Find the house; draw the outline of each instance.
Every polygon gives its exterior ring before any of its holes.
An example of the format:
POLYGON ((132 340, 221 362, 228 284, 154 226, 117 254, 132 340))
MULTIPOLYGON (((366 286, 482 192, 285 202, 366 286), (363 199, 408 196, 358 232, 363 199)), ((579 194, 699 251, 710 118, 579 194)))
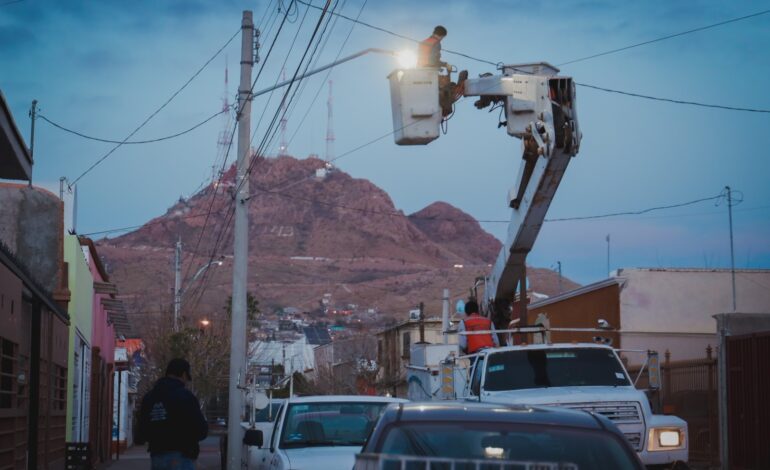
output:
MULTIPOLYGON (((411 354, 412 345, 421 341, 434 344, 442 343, 445 339, 442 330, 442 320, 438 318, 428 318, 423 321, 423 336, 421 340, 420 329, 420 321, 414 317, 410 319, 376 333, 377 343, 377 362, 379 369, 377 376, 377 387, 378 393, 389 393, 393 396, 400 397, 406 397, 407 392, 406 375, 406 370, 411 354)), ((446 338, 450 344, 456 344, 458 339, 456 334, 449 334, 446 338)))
MULTIPOLYGON (((676 361, 705 358, 707 346, 715 347, 718 343, 713 315, 732 311, 732 275, 730 269, 681 269, 677 268, 653 269, 634 268, 616 270, 614 277, 543 300, 531 303, 528 308, 527 324, 534 324, 539 315, 546 315, 551 327, 595 327, 599 319, 604 319, 617 330, 601 334, 612 340, 613 345, 624 349, 643 350, 669 351, 671 359, 676 361)), ((767 313, 770 309, 770 270, 754 269, 736 269, 736 305, 738 311, 750 313, 767 313)), ((591 341, 595 333, 552 332, 550 339, 554 342, 571 341, 591 341)), ((642 362, 643 356, 629 354, 628 359, 631 365, 642 362)))
MULTIPOLYGON (((62 243, 63 209, 61 201, 49 192, 26 184, 0 183, 0 469, 35 468, 63 468, 65 455, 67 357, 69 317, 67 311, 70 293, 67 287, 62 243)), ((2 92, 0 92, 0 179, 31 180, 32 157, 18 130, 2 92)))
POLYGON ((315 367, 312 377, 321 394, 375 394, 374 384, 377 370, 375 358, 376 354, 376 339, 367 335, 354 337, 337 340, 319 345, 313 350, 315 359, 315 367))

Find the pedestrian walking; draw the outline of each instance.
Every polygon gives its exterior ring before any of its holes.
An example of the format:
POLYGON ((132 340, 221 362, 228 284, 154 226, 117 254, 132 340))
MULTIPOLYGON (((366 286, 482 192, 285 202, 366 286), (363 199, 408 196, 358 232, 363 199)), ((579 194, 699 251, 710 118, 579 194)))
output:
POLYGON ((169 362, 166 371, 166 376, 158 380, 151 391, 146 394, 142 401, 134 440, 139 444, 148 444, 148 450, 151 455, 151 470, 194 470, 196 460, 200 451, 199 442, 207 437, 208 427, 197 398, 186 386, 192 381, 189 362, 177 357, 169 362))

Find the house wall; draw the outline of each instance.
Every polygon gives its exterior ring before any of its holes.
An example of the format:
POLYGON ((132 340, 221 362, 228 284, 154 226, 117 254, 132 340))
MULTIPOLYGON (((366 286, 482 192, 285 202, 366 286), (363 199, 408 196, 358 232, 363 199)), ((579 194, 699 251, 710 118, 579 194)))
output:
POLYGON ((90 381, 91 341, 93 329, 93 301, 94 297, 93 278, 80 246, 77 236, 67 235, 64 240, 64 256, 68 266, 68 277, 71 296, 68 310, 70 317, 68 367, 68 383, 67 394, 69 398, 67 406, 67 442, 88 442, 88 416, 90 412, 90 381))
MULTIPOLYGON (((623 269, 618 271, 617 278, 623 281, 623 288, 620 293, 622 341, 624 347, 635 349, 656 349, 662 354, 665 350, 671 351, 671 359, 676 361, 703 358, 707 347, 715 347, 718 343, 713 315, 732 310, 732 290, 731 271, 725 270, 670 269, 623 269)), ((762 313, 767 312, 770 304, 770 270, 736 270, 736 303, 738 311, 762 313)))
MULTIPOLYGON (((558 301, 547 300, 530 305, 527 314, 527 325, 535 324, 538 314, 546 314, 552 328, 595 328, 599 319, 607 320, 615 329, 621 324, 620 315, 619 287, 616 282, 609 285, 558 301)), ((550 338, 551 342, 591 342, 598 333, 586 332, 552 332, 550 338)), ((612 345, 625 347, 617 332, 607 332, 600 335, 612 339, 612 345)))

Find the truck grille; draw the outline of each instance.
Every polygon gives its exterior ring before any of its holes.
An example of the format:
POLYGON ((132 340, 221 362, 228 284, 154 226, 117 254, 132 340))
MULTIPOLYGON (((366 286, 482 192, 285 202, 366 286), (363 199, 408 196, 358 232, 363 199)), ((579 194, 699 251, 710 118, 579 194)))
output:
POLYGON ((642 450, 641 445, 642 447, 642 442, 641 433, 624 433, 624 435, 633 448, 638 452, 642 450))
POLYGON ((642 422, 641 406, 636 402, 605 402, 601 403, 576 403, 558 404, 553 406, 559 406, 591 412, 602 415, 608 418, 612 421, 617 424, 638 423, 642 422))

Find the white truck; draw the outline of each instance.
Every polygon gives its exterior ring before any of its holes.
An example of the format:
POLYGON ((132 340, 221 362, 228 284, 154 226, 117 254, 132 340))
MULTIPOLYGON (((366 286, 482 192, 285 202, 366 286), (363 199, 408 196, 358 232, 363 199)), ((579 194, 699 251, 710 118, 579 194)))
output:
MULTIPOLYGON (((645 465, 670 465, 688 460, 687 423, 675 416, 653 414, 648 398, 643 391, 637 389, 619 357, 618 351, 607 345, 590 343, 567 343, 563 344, 529 344, 486 349, 471 356, 460 356, 457 345, 441 344, 415 344, 411 351, 412 363, 407 367, 408 399, 415 401, 446 400, 462 400, 506 404, 549 405, 590 411, 608 417, 622 431, 645 465)), ((653 382, 659 379, 656 354, 651 354, 650 373, 653 382)))

